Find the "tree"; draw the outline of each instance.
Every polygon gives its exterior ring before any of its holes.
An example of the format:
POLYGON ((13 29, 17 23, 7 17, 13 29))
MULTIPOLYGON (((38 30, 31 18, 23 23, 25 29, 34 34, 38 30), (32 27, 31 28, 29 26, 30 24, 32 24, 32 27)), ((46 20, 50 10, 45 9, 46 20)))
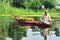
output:
POLYGON ((20 8, 21 7, 25 9, 26 9, 30 8, 34 10, 39 10, 39 9, 43 4, 47 10, 48 7, 50 9, 55 8, 56 4, 57 4, 56 1, 57 0, 42 0, 44 1, 40 0, 13 0, 12 5, 12 6, 20 8))
POLYGON ((41 4, 40 0, 33 0, 32 5, 31 3, 31 8, 35 10, 39 10, 39 8, 41 5, 41 4))
POLYGON ((56 0, 42 0, 44 1, 41 0, 42 5, 44 5, 46 9, 49 8, 49 9, 54 8, 55 8, 56 4, 57 6, 56 0))
POLYGON ((26 0, 13 0, 12 5, 12 6, 20 8, 20 7, 24 7, 23 4, 25 1, 26 0))
POLYGON ((30 2, 27 0, 23 3, 23 4, 26 9, 28 9, 30 6, 30 2))

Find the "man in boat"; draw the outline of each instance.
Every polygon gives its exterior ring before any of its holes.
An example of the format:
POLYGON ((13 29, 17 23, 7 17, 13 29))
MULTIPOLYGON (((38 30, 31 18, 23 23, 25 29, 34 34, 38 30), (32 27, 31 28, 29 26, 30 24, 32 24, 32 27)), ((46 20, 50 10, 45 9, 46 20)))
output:
POLYGON ((53 23, 54 20, 52 19, 51 18, 48 12, 48 10, 45 10, 45 12, 40 18, 41 23, 44 23, 50 25, 52 23, 53 23))
POLYGON ((48 10, 45 10, 45 12, 40 18, 40 23, 44 24, 49 25, 48 29, 47 27, 45 27, 41 29, 41 33, 44 37, 44 40, 47 40, 47 36, 51 35, 51 24, 52 24, 54 20, 52 19, 51 18, 48 12, 48 10))

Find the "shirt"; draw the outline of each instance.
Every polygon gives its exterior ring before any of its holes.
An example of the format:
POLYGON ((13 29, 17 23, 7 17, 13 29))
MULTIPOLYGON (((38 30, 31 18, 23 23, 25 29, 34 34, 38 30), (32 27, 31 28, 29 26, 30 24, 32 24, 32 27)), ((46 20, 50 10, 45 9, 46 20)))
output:
POLYGON ((40 21, 46 23, 47 24, 51 24, 52 19, 51 18, 49 14, 45 15, 45 14, 40 17, 40 21))

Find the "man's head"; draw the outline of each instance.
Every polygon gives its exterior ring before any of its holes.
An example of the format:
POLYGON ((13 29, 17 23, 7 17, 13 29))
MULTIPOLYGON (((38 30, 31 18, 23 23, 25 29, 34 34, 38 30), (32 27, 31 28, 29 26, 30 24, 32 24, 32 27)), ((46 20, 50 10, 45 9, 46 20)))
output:
POLYGON ((48 13, 48 10, 45 10, 45 15, 49 14, 48 13))

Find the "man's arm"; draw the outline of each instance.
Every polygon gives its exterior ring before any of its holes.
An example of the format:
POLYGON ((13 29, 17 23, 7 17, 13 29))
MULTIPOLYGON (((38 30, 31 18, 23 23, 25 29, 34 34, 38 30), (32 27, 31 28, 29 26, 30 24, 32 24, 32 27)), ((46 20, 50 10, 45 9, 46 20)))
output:
POLYGON ((49 14, 48 16, 49 22, 54 22, 54 19, 51 18, 49 14))
MULTIPOLYGON (((46 17, 43 16, 45 15, 41 16, 40 21, 44 23, 50 25, 48 24, 52 24, 51 23, 43 19, 46 17)), ((51 19, 52 18, 48 19, 51 20, 51 19)))
POLYGON ((54 21, 55 20, 51 18, 49 14, 48 15, 48 21, 51 25, 54 21))
POLYGON ((40 17, 40 21, 42 22, 46 21, 44 19, 44 15, 43 15, 40 17))

